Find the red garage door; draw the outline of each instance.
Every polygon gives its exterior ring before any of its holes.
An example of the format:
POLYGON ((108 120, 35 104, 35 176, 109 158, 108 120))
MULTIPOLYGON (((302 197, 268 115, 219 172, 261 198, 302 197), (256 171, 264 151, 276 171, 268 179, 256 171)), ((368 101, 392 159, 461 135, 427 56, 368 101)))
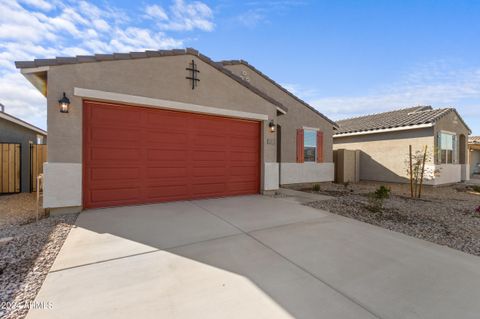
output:
POLYGON ((211 116, 146 108, 84 101, 84 181, 83 185, 84 203, 85 208, 114 206, 211 197, 259 193, 260 157, 260 123, 256 122, 211 116))

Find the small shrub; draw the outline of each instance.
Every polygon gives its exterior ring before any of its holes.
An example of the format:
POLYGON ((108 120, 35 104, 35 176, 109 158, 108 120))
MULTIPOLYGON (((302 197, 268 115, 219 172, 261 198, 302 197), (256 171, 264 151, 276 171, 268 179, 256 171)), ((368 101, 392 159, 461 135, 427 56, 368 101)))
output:
POLYGON ((377 193, 370 193, 368 197, 368 205, 366 205, 366 209, 373 213, 380 214, 382 213, 384 201, 384 198, 380 198, 375 194, 377 193))
POLYGON ((348 182, 344 182, 343 185, 345 189, 348 189, 350 182, 351 181, 346 181, 348 182))
POLYGON ((383 186, 378 187, 374 193, 374 196, 378 199, 386 199, 390 197, 391 189, 386 187, 382 185, 383 186))
POLYGON ((473 191, 479 193, 480 193, 480 186, 476 185, 473 185, 472 188, 473 191))
POLYGON ((312 189, 314 189, 312 190, 316 192, 320 191, 320 185, 318 184, 314 184, 312 189))
POLYGON ((480 206, 478 206, 475 211, 478 213, 479 213, 479 218, 480 216, 480 206))

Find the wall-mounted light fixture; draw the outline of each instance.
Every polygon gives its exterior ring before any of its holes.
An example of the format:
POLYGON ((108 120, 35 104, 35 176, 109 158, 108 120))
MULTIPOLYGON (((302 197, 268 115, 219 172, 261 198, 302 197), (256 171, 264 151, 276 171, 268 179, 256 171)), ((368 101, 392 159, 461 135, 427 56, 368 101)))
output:
POLYGON ((269 128, 270 132, 273 132, 271 133, 275 132, 275 127, 276 127, 274 122, 272 119, 269 123, 269 128))
POLYGON ((69 112, 70 104, 70 100, 66 97, 66 93, 64 91, 63 93, 63 97, 58 101, 61 114, 62 113, 67 113, 69 112))

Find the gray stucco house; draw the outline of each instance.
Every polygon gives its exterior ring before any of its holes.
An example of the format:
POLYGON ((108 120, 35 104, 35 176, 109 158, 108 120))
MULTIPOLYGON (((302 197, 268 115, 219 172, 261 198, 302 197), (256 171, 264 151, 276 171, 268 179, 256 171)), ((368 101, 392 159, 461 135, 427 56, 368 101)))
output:
POLYGON ((16 62, 23 75, 47 97, 49 135, 48 152, 49 160, 44 167, 45 180, 44 206, 53 212, 75 212, 87 208, 129 205, 165 201, 261 193, 275 190, 282 184, 306 183, 332 181, 334 177, 334 165, 332 161, 333 132, 336 124, 244 61, 215 62, 193 49, 181 49, 83 56, 16 62), (64 93, 70 104, 67 112, 59 112, 59 101, 64 93))
POLYGON ((429 157, 429 161, 426 165, 426 178, 425 183, 431 185, 441 185, 455 183, 469 179, 468 151, 467 140, 471 131, 462 118, 454 108, 441 108, 435 109, 430 106, 418 106, 358 117, 337 121, 339 128, 334 135, 334 149, 360 150, 360 179, 365 180, 403 183, 408 181, 407 166, 409 155, 409 145, 412 145, 413 152, 422 151, 427 145, 429 157))
MULTIPOLYGON (((3 105, 0 105, 0 143, 7 144, 20 144, 20 153, 21 151, 20 162, 21 168, 20 170, 21 192, 30 192, 31 181, 30 180, 30 145, 35 144, 46 144, 47 140, 47 132, 33 125, 11 115, 6 113, 3 105)), ((0 170, 0 174, 3 174, 3 170, 0 170)))

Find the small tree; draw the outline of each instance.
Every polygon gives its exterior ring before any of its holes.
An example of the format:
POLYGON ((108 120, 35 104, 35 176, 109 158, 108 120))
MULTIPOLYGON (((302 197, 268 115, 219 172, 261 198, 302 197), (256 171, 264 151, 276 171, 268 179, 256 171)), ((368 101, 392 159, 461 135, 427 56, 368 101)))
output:
POLYGON ((421 198, 421 195, 424 181, 425 169, 425 163, 431 160, 431 156, 426 145, 422 151, 418 150, 413 153, 412 151, 412 147, 410 144, 409 149, 409 155, 407 169, 407 174, 409 175, 411 196, 413 198, 421 198))

